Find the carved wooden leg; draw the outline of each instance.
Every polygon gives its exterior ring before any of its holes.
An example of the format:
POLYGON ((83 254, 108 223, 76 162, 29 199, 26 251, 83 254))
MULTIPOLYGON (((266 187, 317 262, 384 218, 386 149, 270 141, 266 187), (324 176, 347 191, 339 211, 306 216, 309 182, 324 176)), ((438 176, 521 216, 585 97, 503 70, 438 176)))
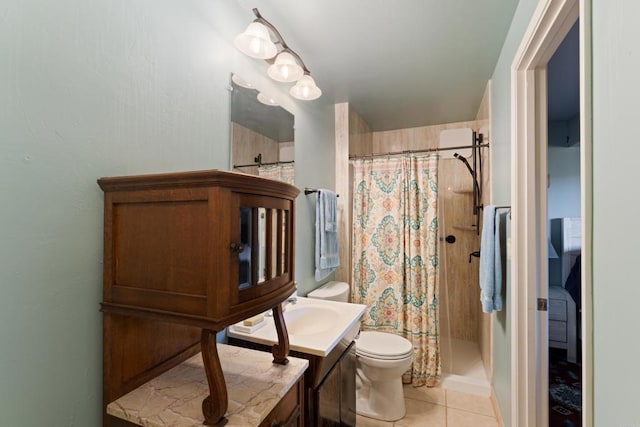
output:
POLYGON ((274 323, 276 328, 278 339, 278 344, 274 344, 272 348, 272 353, 274 357, 273 363, 285 365, 289 362, 287 358, 289 351, 289 339, 288 334, 284 320, 282 307, 281 303, 272 308, 274 323))
POLYGON ((202 356, 209 387, 210 395, 202 401, 202 406, 203 414, 205 418, 204 424, 211 426, 223 426, 228 421, 224 416, 227 410, 228 404, 227 390, 225 381, 217 350, 216 337, 216 331, 203 329, 201 335, 201 342, 202 356))

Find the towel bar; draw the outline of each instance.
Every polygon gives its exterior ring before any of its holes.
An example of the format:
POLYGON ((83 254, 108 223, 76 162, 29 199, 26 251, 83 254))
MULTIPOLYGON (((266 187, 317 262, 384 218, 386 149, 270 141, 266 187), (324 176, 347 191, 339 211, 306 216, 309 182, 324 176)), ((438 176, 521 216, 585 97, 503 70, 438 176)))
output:
POLYGON ((499 209, 508 209, 509 211, 509 217, 511 220, 511 206, 509 205, 505 205, 501 206, 496 206, 495 208, 497 213, 498 208, 499 209))
MULTIPOLYGON (((318 189, 310 188, 305 188, 304 192, 306 196, 307 195, 314 193, 317 193, 319 191, 318 189)), ((336 194, 336 197, 339 197, 339 194, 336 194)))

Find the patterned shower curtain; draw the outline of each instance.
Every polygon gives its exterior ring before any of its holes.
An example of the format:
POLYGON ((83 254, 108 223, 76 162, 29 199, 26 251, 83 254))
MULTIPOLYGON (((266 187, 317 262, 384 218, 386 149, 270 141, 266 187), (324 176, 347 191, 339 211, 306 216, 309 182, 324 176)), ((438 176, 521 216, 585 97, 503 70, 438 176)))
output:
POLYGON ((290 163, 288 164, 274 165, 260 166, 258 169, 258 175, 264 177, 282 181, 294 185, 294 164, 290 163))
POLYGON ((352 298, 354 302, 364 304, 368 307, 362 321, 362 329, 389 332, 402 336, 412 342, 414 349, 413 367, 403 377, 403 381, 418 386, 424 385, 433 386, 439 383, 441 368, 440 362, 438 312, 438 224, 437 219, 438 155, 422 156, 406 155, 399 158, 357 160, 353 162, 354 171, 353 192, 353 283, 352 298))

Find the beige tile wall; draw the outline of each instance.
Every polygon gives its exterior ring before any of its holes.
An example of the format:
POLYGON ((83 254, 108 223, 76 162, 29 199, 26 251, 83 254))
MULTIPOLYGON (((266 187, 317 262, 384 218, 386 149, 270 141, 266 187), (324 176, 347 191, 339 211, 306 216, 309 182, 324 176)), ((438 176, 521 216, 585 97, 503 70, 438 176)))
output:
MULTIPOLYGON (((484 313, 480 310, 478 326, 478 342, 487 377, 492 378, 492 330, 491 315, 484 313)), ((480 131, 486 140, 485 142, 489 142, 490 133, 490 124, 491 110, 490 97, 491 81, 489 81, 486 86, 484 94, 476 119, 480 131)), ((491 203, 490 173, 490 165, 489 152, 488 148, 483 148, 483 174, 482 179, 483 183, 482 188, 483 188, 482 201, 483 205, 487 205, 491 203)))
MULTIPOLYGON (((279 146, 277 142, 236 123, 232 122, 231 136, 232 144, 232 165, 250 164, 254 163, 254 159, 260 152, 262 155, 262 163, 279 161, 279 146)), ((257 167, 247 167, 239 169, 233 169, 233 171, 247 173, 257 175, 257 167)))
POLYGON ((336 169, 336 179, 335 190, 339 194, 338 203, 338 245, 340 265, 336 270, 335 279, 341 281, 351 283, 350 276, 351 267, 350 246, 351 219, 350 200, 349 163, 348 159, 349 155, 349 107, 348 103, 335 104, 335 111, 336 169))
POLYGON ((371 153, 372 147, 372 133, 368 125, 348 103, 342 103, 335 106, 336 160, 336 191, 340 196, 338 200, 339 232, 339 247, 340 267, 336 270, 335 279, 351 283, 351 214, 352 210, 351 199, 351 180, 349 162, 349 155, 371 153))
POLYGON ((449 319, 448 325, 451 338, 477 341, 477 326, 480 309, 479 296, 478 269, 479 259, 473 256, 469 263, 469 255, 479 249, 480 240, 475 227, 475 218, 473 212, 472 182, 471 176, 462 162, 452 158, 440 160, 439 177, 440 229, 441 237, 452 235, 456 237, 455 244, 443 243, 441 247, 443 251, 441 268, 440 293, 448 304, 442 304, 440 309, 449 319))
POLYGON ((349 109, 349 155, 368 154, 372 152, 373 148, 373 134, 368 125, 351 106, 349 109))
POLYGON ((435 148, 438 146, 441 131, 446 129, 467 128, 476 129, 476 121, 469 121, 467 122, 462 122, 438 125, 420 127, 396 130, 375 132, 373 134, 373 152, 378 153, 435 148))

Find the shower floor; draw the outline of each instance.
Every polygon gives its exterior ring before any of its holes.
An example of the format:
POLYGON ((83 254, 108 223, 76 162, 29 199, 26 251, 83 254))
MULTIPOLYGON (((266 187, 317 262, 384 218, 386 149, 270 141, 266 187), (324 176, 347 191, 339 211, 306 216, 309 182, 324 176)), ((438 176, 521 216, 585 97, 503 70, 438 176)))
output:
POLYGON ((442 365, 451 372, 444 371, 442 375, 443 380, 442 383, 443 388, 458 391, 486 396, 491 395, 491 385, 487 377, 481 357, 478 344, 474 342, 456 339, 452 339, 451 346, 452 357, 450 363, 442 365))

